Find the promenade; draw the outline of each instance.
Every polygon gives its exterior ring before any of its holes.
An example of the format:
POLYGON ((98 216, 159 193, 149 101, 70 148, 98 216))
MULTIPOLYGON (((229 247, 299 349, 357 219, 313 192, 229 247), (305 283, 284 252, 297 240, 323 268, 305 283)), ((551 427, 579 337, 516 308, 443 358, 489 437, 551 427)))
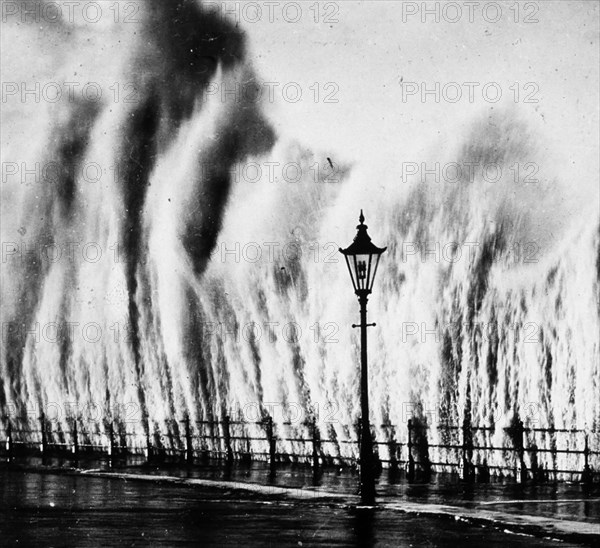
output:
POLYGON ((461 546, 570 546, 593 545, 600 540, 600 487, 564 482, 540 485, 495 481, 485 484, 469 484, 448 476, 434 478, 430 482, 410 483, 402 475, 395 477, 384 471, 378 479, 376 508, 361 508, 356 493, 356 472, 351 469, 323 469, 317 478, 309 466, 279 466, 276 474, 264 463, 237 464, 229 469, 214 465, 174 466, 153 466, 133 459, 112 467, 104 459, 79 462, 77 468, 67 459, 52 459, 43 464, 39 458, 28 458, 9 464, 3 462, 0 472, 0 532, 9 545, 27 545, 35 538, 44 545, 58 546, 75 542, 81 546, 114 544, 117 539, 130 545, 182 545, 203 540, 202 545, 233 546, 240 543, 251 546, 454 546, 460 540, 461 546))

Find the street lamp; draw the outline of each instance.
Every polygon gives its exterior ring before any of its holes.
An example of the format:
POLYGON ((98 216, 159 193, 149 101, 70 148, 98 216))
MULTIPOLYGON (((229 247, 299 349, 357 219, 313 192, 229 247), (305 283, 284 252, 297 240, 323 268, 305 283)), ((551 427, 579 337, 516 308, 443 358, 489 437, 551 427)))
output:
POLYGON ((339 250, 345 257, 355 291, 360 304, 360 325, 352 324, 352 328, 361 327, 361 432, 360 455, 360 492, 362 505, 374 505, 375 498, 373 448, 369 418, 368 387, 367 345, 367 327, 377 324, 367 324, 367 301, 372 289, 380 258, 383 253, 387 248, 379 248, 372 243, 367 231, 367 227, 364 223, 364 216, 361 209, 357 234, 353 242, 348 248, 339 250))

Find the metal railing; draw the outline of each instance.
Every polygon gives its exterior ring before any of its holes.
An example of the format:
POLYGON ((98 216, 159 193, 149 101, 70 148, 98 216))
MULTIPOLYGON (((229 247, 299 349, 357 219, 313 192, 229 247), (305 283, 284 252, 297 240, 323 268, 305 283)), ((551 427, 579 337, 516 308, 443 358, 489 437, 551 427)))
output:
MULTIPOLYGON (((68 454, 77 458, 82 452, 108 455, 112 459, 125 455, 142 454, 149 460, 172 458, 184 459, 191 464, 197 460, 218 459, 228 463, 238 460, 265 460, 271 464, 289 461, 304 461, 316 468, 331 463, 338 465, 356 465, 358 458, 360 425, 356 425, 356 439, 339 439, 334 435, 323 438, 316 419, 300 423, 283 422, 276 424, 269 415, 259 421, 232 420, 228 415, 221 420, 191 421, 188 417, 171 425, 169 434, 151 433, 146 422, 143 433, 126 431, 123 424, 110 422, 89 431, 83 428, 81 419, 71 417, 69 430, 51 424, 42 413, 37 430, 13 427, 11 419, 5 418, 0 434, 0 454, 9 460, 19 455, 39 454, 43 457, 56 454, 68 454), (340 451, 341 446, 350 447, 350 451, 340 451)), ((447 441, 443 443, 430 443, 433 428, 420 421, 408 420, 406 438, 400 441, 396 434, 398 426, 390 424, 380 425, 379 430, 385 434, 384 439, 373 438, 377 465, 405 470, 409 478, 427 477, 434 472, 459 472, 464 480, 486 480, 491 475, 509 475, 520 481, 554 479, 562 475, 588 483, 596 479, 600 465, 600 432, 591 430, 527 427, 517 418, 510 427, 473 426, 467 420, 461 425, 437 425, 437 438, 447 441), (556 463, 561 455, 574 456, 561 461, 572 463, 567 467, 559 468, 556 463), (543 455, 549 455, 554 466, 544 465, 537 463, 543 455), (510 442, 494 445, 492 437, 510 442), (439 458, 430 461, 431 454, 439 458)))

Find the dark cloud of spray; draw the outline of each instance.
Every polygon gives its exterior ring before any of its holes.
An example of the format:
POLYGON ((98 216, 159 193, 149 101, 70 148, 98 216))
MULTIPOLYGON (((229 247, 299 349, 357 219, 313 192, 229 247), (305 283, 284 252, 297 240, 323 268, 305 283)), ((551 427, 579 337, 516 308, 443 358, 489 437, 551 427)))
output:
MULTIPOLYGON (((194 0, 150 0, 142 6, 143 27, 129 43, 124 39, 122 59, 115 59, 113 67, 99 66, 99 72, 107 71, 113 78, 135 83, 138 99, 120 119, 114 114, 114 126, 119 128, 118 141, 113 146, 118 172, 117 190, 120 204, 119 245, 126 262, 125 268, 131 329, 131 346, 138 380, 144 375, 140 351, 140 301, 149 302, 151 291, 142 265, 148 250, 143 217, 151 175, 183 124, 204 107, 208 85, 219 75, 238 69, 246 83, 254 81, 253 71, 245 59, 245 38, 241 31, 194 0)), ((100 103, 78 100, 72 103, 50 106, 44 158, 61 166, 53 175, 53 183, 26 195, 27 205, 5 225, 7 235, 13 238, 12 229, 26 225, 29 239, 37 244, 65 245, 85 227, 85 184, 73 175, 81 172, 87 155, 93 155, 90 136, 116 107, 108 102, 100 103)), ((196 273, 201 275, 219 232, 230 188, 231 167, 250 154, 259 154, 268 150, 274 142, 274 134, 263 118, 258 104, 236 96, 228 105, 223 104, 223 121, 209 151, 203 151, 204 166, 196 170, 197 179, 191 199, 199 202, 189 206, 182 240, 196 273)), ((5 340, 3 365, 7 368, 0 381, 0 404, 28 399, 21 386, 24 343, 21 339, 40 307, 43 286, 51 265, 40 261, 18 263, 18 277, 4 286, 6 298, 15 306, 4 308, 3 321, 21 324, 26 329, 16 329, 5 340)), ((68 73, 71 61, 92 73, 97 62, 93 48, 78 45, 92 29, 70 29, 65 21, 49 26, 37 40, 52 42, 57 53, 65 48, 65 66, 56 70, 68 73), (59 36, 71 38, 72 51, 60 45, 59 36)), ((68 299, 77 290, 75 276, 66 266, 59 290, 65 295, 59 322, 69 322, 68 299)), ((65 360, 70 353, 65 339, 61 353, 65 360)), ((144 408, 144 392, 140 382, 138 398, 144 408)), ((91 40, 104 51, 104 45, 97 36, 91 40)), ((107 40, 118 40, 108 32, 107 40)))

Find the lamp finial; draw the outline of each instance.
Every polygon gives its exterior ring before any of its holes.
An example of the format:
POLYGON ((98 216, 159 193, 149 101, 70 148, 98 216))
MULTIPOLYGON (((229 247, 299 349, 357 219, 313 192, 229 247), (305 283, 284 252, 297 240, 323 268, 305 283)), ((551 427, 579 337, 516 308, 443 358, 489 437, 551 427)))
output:
POLYGON ((364 224, 365 218, 363 214, 363 210, 361 209, 359 220, 360 224, 364 224))

